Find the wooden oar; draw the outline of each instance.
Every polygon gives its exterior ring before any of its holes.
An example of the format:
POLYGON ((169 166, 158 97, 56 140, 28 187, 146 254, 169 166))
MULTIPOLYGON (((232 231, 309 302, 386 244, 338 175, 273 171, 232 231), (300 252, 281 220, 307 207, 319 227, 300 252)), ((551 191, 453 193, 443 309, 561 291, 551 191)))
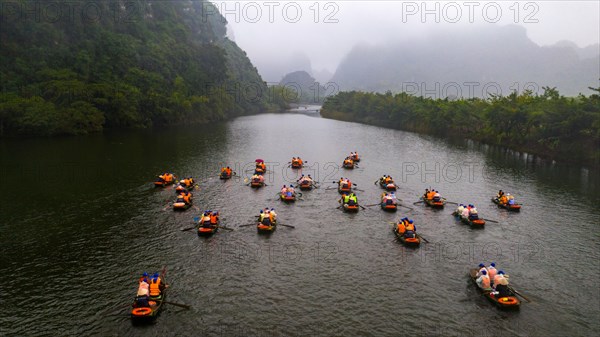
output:
POLYGON ((360 207, 364 210, 367 209, 361 205, 357 205, 360 207))
POLYGON ((403 207, 411 210, 415 210, 413 208, 406 206, 403 205, 398 203, 397 206, 403 207))
POLYGON ((285 227, 295 228, 295 226, 285 224, 278 223, 275 225, 287 226, 285 227))
POLYGON ((488 221, 494 223, 499 223, 499 222, 494 220, 482 218, 483 220, 488 221))
POLYGON ((530 300, 526 297, 520 293, 510 286, 508 286, 508 287, 511 291, 517 295, 518 295, 528 302, 533 302, 530 300))
POLYGON ((167 301, 163 301, 163 303, 173 305, 184 308, 188 310, 192 307, 191 306, 183 304, 172 302, 167 301))
POLYGON ((428 240, 420 235, 421 234, 417 234, 418 237, 428 243, 429 243, 429 240, 428 240))
POLYGON ((413 205, 420 204, 418 203, 422 203, 425 201, 421 200, 420 201, 414 202, 413 205))
POLYGON ((222 226, 218 226, 218 225, 215 227, 231 231, 234 231, 234 229, 228 227, 222 226))
POLYGON ((237 227, 240 227, 254 226, 257 224, 253 223, 251 224, 244 224, 237 227))
POLYGON ((370 207, 378 205, 380 205, 380 203, 376 203, 376 204, 365 205, 365 207, 370 207))

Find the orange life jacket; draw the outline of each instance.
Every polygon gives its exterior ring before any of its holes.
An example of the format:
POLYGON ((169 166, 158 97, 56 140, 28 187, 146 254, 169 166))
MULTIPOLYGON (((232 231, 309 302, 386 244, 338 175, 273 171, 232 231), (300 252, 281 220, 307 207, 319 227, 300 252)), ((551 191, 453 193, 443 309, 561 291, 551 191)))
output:
POLYGON ((213 214, 211 214, 210 217, 210 223, 213 224, 217 224, 218 222, 218 216, 213 214))
POLYGON ((398 226, 398 230, 400 234, 404 234, 406 230, 406 228, 404 224, 405 223, 399 223, 398 226))
POLYGON ((435 195, 435 192, 429 191, 431 192, 427 193, 427 198, 428 200, 432 200, 434 195, 435 195))
POLYGON ((152 278, 149 289, 150 291, 150 296, 154 296, 152 297, 159 296, 160 294, 160 288, 159 288, 161 281, 160 276, 158 279, 157 277, 156 283, 152 278))

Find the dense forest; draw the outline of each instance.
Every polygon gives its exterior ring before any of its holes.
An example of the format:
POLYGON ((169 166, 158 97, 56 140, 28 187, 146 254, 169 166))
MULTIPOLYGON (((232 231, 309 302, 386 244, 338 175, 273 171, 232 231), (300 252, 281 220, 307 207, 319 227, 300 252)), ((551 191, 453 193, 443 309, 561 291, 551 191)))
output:
POLYGON ((242 50, 226 37, 226 22, 209 1, 109 1, 91 2, 65 1, 10 1, 0 0, 2 5, 0 39, 0 136, 32 135, 81 134, 100 131, 106 128, 121 128, 144 127, 220 120, 239 115, 256 113, 272 107, 268 89, 255 68, 242 50))
POLYGON ((521 94, 514 92, 507 96, 493 96, 488 99, 475 98, 454 100, 444 99, 435 99, 401 93, 397 94, 388 93, 342 92, 326 100, 321 113, 323 117, 359 122, 423 133, 450 137, 455 136, 477 140, 539 155, 543 157, 600 167, 600 88, 589 88, 595 93, 589 96, 564 97, 554 88, 544 87, 542 95, 535 95, 528 91, 521 94))

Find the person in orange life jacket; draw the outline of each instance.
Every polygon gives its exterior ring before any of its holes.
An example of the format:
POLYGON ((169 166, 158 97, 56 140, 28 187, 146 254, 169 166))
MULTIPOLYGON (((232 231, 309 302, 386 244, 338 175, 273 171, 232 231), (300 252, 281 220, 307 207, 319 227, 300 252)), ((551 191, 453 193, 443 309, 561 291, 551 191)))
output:
POLYGON ((269 214, 270 219, 273 224, 276 220, 277 215, 274 209, 275 208, 271 208, 269 214))
POLYGON ((427 195, 427 199, 430 200, 432 200, 435 194, 435 192, 433 189, 429 191, 427 195))
POLYGON ((271 219, 270 211, 268 210, 262 214, 264 214, 261 224, 269 226, 272 224, 271 219))
POLYGON ((476 276, 478 277, 481 276, 482 272, 482 271, 486 271, 487 274, 487 269, 483 263, 480 263, 478 267, 478 271, 476 276))
POLYGON ((509 287, 508 284, 508 275, 505 276, 503 271, 501 269, 494 278, 494 290, 495 290, 494 294, 496 298, 511 296, 511 292, 509 287))
POLYGON ((416 227, 413 223, 413 220, 408 220, 408 224, 405 225, 406 231, 404 235, 407 238, 415 238, 416 236, 416 227))
POLYGON ((481 274, 476 280, 477 285, 482 289, 488 291, 492 290, 490 286, 490 279, 488 275, 486 270, 482 270, 481 273, 481 274))
POLYGON ((401 219, 397 224, 397 229, 399 234, 403 236, 406 231, 406 227, 404 221, 404 219, 401 219))
POLYGON ((156 297, 160 296, 165 287, 165 286, 162 282, 161 278, 159 276, 156 272, 150 282, 149 289, 149 295, 152 297, 156 297))
POLYGON ((427 197, 429 193, 429 188, 428 190, 426 187, 425 192, 423 196, 423 199, 427 199, 427 197))
POLYGON ((185 203, 190 204, 192 199, 192 194, 188 191, 183 191, 181 195, 179 196, 182 196, 185 203))
POLYGON ((493 284, 493 281, 497 273, 497 271, 495 267, 495 263, 493 261, 488 268, 487 266, 487 269, 488 275, 492 284, 493 284))
POLYGON ((218 211, 213 211, 209 216, 210 220, 210 224, 213 225, 217 225, 217 224, 219 220, 219 215, 218 211))

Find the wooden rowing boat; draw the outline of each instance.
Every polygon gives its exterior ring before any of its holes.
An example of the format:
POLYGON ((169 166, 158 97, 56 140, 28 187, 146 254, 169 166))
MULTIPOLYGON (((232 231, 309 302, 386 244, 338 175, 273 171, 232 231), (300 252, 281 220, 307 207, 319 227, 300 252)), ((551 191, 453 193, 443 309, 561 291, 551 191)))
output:
POLYGON ((498 198, 494 198, 490 199, 500 208, 502 208, 515 212, 519 212, 521 208, 521 205, 516 203, 512 205, 506 204, 501 203, 498 198))
MULTIPOLYGON (((155 320, 160 313, 166 299, 167 291, 168 287, 165 287, 159 296, 153 297, 149 296, 147 302, 141 297, 135 297, 131 307, 133 307, 130 314, 131 318, 134 323, 140 323, 151 322, 155 320)), ((162 273, 161 275, 162 282, 166 282, 162 273)))
POLYGON ((409 247, 417 247, 420 245, 421 241, 420 237, 417 234, 415 238, 407 238, 398 231, 398 227, 399 226, 395 225, 393 227, 393 231, 399 241, 403 243, 405 245, 409 247))
POLYGON ((514 292, 510 291, 511 295, 509 296, 501 297, 497 298, 490 290, 485 290, 479 287, 476 282, 477 278, 478 269, 474 268, 469 270, 469 276, 473 282, 479 290, 488 300, 495 304, 498 308, 510 310, 518 310, 520 307, 520 301, 514 292))
POLYGON ((482 219, 471 220, 467 218, 466 218, 454 211, 452 214, 453 215, 458 219, 459 219, 464 223, 474 228, 483 228, 486 222, 482 219))

